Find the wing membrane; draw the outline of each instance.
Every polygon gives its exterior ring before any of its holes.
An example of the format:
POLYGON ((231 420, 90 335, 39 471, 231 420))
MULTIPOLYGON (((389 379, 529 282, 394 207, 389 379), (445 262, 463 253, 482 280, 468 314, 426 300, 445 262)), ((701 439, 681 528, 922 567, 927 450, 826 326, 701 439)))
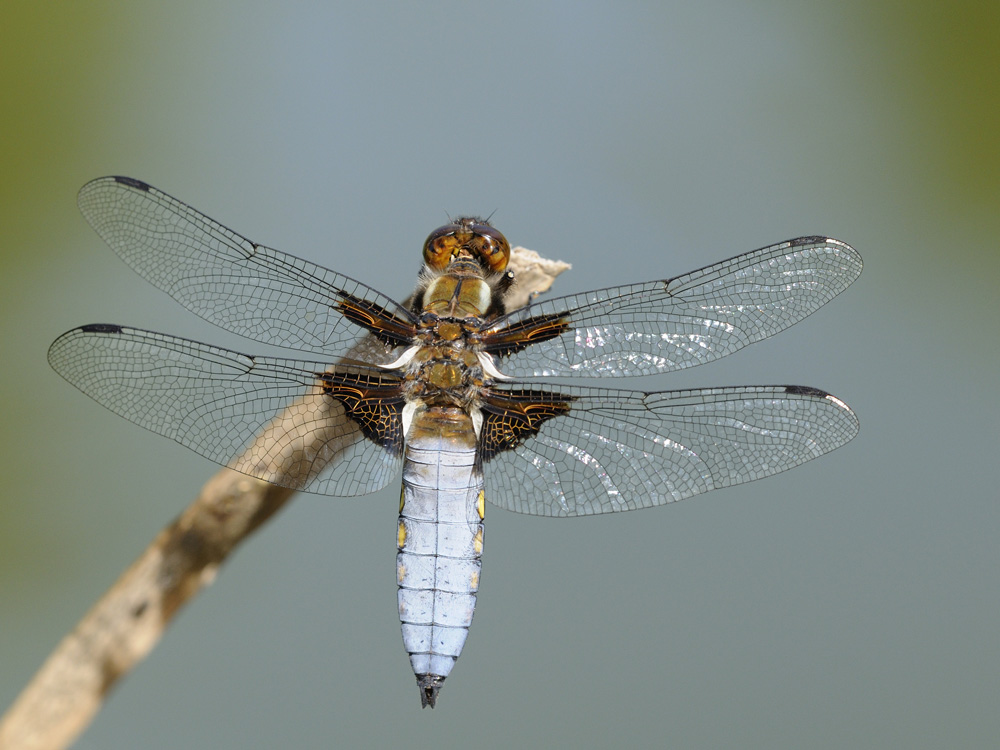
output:
MULTIPOLYGON (((309 262, 253 242, 155 188, 132 178, 106 177, 91 181, 80 190, 78 204, 87 221, 117 254, 140 275, 171 296, 192 312, 223 328, 259 342, 335 355, 342 352, 363 333, 357 316, 344 315, 362 308, 375 316, 376 329, 383 323, 395 332, 411 327, 413 316, 394 300, 359 282, 309 262)), ((389 338, 383 337, 383 354, 388 358, 389 338)))
POLYGON ((846 289, 862 272, 862 260, 856 251, 844 243, 824 237, 804 237, 753 251, 672 279, 615 287, 538 302, 515 311, 495 322, 485 337, 486 349, 499 356, 498 369, 512 377, 551 376, 641 376, 677 370, 715 360, 777 333, 803 319, 846 289), (515 343, 526 337, 536 342, 519 348, 515 343))
POLYGON ((343 496, 367 494, 383 487, 398 473, 402 458, 400 423, 394 412, 403 405, 397 377, 376 369, 250 356, 204 344, 148 331, 112 325, 91 325, 71 330, 53 342, 48 354, 49 362, 60 375, 103 406, 145 428, 169 438, 218 463, 275 484, 316 493, 343 496))
POLYGON ((560 404, 568 408, 533 425, 534 432, 520 443, 488 460, 485 475, 490 501, 508 510, 543 516, 577 516, 629 510, 666 504, 708 491, 774 475, 829 452, 850 441, 858 432, 857 418, 845 403, 818 389, 795 386, 746 386, 643 393, 645 392, 516 383, 493 389, 499 399, 523 401, 527 393, 543 403, 560 404))

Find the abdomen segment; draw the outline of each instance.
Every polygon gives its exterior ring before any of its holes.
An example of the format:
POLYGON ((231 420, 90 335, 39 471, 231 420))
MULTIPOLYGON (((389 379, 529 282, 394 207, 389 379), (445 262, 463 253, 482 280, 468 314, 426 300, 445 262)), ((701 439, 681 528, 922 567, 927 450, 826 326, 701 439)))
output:
POLYGON ((397 557, 398 600, 404 645, 408 652, 420 689, 423 707, 434 706, 441 685, 450 672, 464 645, 473 616, 480 576, 484 529, 483 522, 484 501, 482 475, 476 470, 474 443, 446 430, 418 427, 411 432, 405 460, 397 543, 399 551, 397 557))

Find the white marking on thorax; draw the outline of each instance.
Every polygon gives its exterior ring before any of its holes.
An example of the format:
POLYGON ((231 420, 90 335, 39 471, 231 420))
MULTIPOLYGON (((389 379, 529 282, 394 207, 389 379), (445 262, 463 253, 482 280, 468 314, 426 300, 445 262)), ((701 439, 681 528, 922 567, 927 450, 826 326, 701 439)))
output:
POLYGON ((484 280, 478 280, 477 287, 479 294, 479 301, 477 307, 477 309, 480 315, 484 315, 490 306, 492 294, 490 287, 484 280))
POLYGON ((474 432, 477 438, 480 438, 483 422, 484 420, 482 412, 478 407, 472 407, 469 411, 473 426, 474 432))
POLYGON ((510 380, 511 378, 503 374, 499 371, 494 363, 492 356, 484 352, 478 352, 477 355, 480 365, 487 376, 495 380, 510 380))
POLYGON ((402 355, 395 361, 391 363, 382 365, 378 365, 380 368, 388 370, 393 369, 401 369, 412 360, 421 347, 418 345, 414 345, 404 351, 402 355))
POLYGON ((414 415, 421 404, 417 401, 408 401, 403 408, 401 417, 402 419, 404 441, 409 432, 413 420, 414 415))

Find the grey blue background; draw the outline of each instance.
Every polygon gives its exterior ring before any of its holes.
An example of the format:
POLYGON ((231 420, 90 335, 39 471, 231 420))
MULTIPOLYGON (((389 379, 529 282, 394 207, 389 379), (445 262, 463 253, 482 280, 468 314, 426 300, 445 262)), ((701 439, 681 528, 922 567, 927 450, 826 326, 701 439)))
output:
POLYGON ((248 236, 404 296, 412 286, 423 238, 449 214, 488 213, 512 242, 573 263, 558 292, 674 275, 759 246, 804 234, 824 233, 856 245, 867 262, 861 281, 819 313, 782 335, 710 366, 630 385, 654 388, 763 383, 805 384, 832 391, 859 412, 861 435, 844 449, 784 475, 655 510, 560 522, 488 510, 481 602, 468 644, 434 711, 422 711, 396 620, 394 568, 397 488, 355 500, 302 496, 231 558, 216 583, 184 611, 151 657, 120 685, 78 747, 366 747, 982 748, 1000 739, 998 424, 1000 228, 1000 19, 995 2, 856 2, 813 4, 773 2, 312 3, 12 3, 1 29, 0 337, 0 706, 8 705, 59 640, 216 469, 204 459, 111 415, 61 380, 44 360, 48 343, 68 328, 91 321, 125 323, 261 352, 193 317, 127 269, 87 226, 74 205, 77 188, 100 174, 125 174, 151 182, 248 236))

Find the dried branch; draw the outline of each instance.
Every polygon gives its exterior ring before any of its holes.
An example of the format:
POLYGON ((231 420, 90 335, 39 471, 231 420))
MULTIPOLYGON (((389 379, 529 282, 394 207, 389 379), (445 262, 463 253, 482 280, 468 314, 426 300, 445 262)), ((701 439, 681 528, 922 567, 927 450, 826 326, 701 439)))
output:
MULTIPOLYGON (((197 498, 175 521, 168 525, 61 642, 0 721, 0 750, 57 750, 68 747, 91 722, 114 685, 153 649, 180 608, 215 578, 220 565, 244 539, 275 515, 294 495, 294 490, 276 486, 225 468, 208 481, 197 498)), ((525 248, 514 248, 510 265, 518 280, 508 304, 511 308, 526 304, 533 295, 546 291, 568 264, 543 258, 525 248)), ((294 433, 293 412, 301 413, 302 403, 297 402, 271 423, 271 429, 286 419, 289 431, 294 433)), ((281 441, 290 452, 310 449, 296 441, 281 441)), ((294 465, 293 456, 274 456, 278 466, 294 465)), ((260 438, 248 451, 259 457, 260 438)), ((241 465, 242 457, 232 463, 241 465)))

